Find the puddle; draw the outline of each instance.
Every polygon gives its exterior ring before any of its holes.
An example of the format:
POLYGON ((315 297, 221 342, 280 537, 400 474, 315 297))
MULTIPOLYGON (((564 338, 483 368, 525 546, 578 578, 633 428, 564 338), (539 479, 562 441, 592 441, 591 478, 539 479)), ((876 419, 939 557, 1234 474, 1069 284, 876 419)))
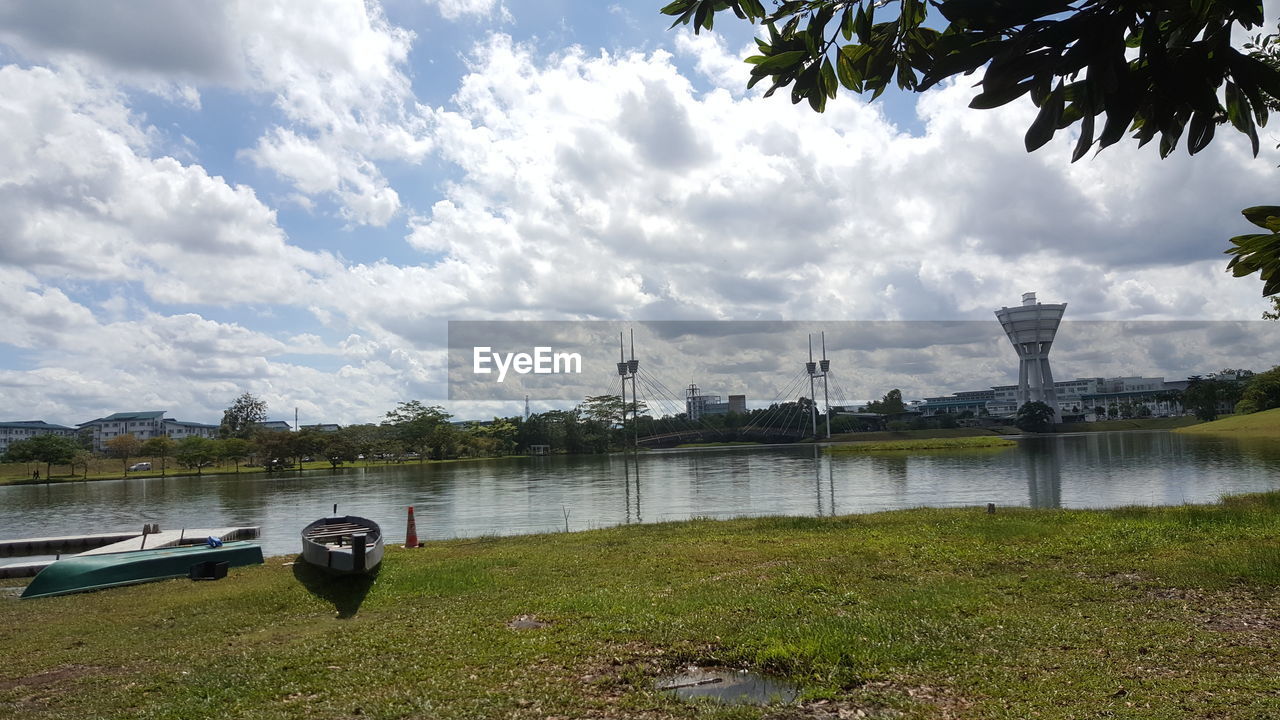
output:
POLYGON ((516 630, 522 630, 537 629, 547 627, 551 623, 537 619, 534 615, 520 615, 507 623, 508 628, 516 630))
POLYGON ((658 679, 657 690, 670 692, 683 699, 710 698, 729 704, 741 704, 762 705, 794 702, 800 691, 799 687, 787 681, 744 670, 712 667, 705 668, 690 666, 679 673, 658 679))

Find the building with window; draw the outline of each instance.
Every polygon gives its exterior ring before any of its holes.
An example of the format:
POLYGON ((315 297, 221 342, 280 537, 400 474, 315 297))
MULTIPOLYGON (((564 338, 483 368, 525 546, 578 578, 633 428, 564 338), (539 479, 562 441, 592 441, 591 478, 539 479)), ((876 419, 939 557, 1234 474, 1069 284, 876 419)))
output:
POLYGON ((169 419, 164 417, 166 411, 144 411, 142 412, 122 412, 78 424, 79 432, 89 434, 94 452, 102 452, 106 447, 107 441, 125 434, 131 434, 136 438, 143 441, 162 436, 167 436, 179 440, 189 437, 217 438, 218 426, 214 425, 169 419))
MULTIPOLYGON (((1187 381, 1166 381, 1161 377, 1144 377, 1133 376, 1111 378, 1091 377, 1055 382, 1053 393, 1060 417, 1079 420, 1093 419, 1097 408, 1103 408, 1102 415, 1106 415, 1110 406, 1131 405, 1145 405, 1154 414, 1169 414, 1173 411, 1168 400, 1167 391, 1185 389, 1187 381)), ((958 392, 950 396, 926 398, 919 408, 924 415, 929 416, 941 413, 959 413, 969 409, 976 416, 1010 417, 1016 414, 1018 407, 1018 385, 993 386, 990 390, 958 392)))
POLYGON ((12 443, 33 438, 41 435, 52 434, 62 436, 75 436, 77 432, 75 428, 51 424, 43 421, 9 421, 0 423, 0 455, 4 454, 12 443))
POLYGON ((179 421, 167 419, 163 422, 165 434, 177 441, 188 437, 201 437, 213 439, 218 437, 219 425, 214 425, 185 421, 179 421))

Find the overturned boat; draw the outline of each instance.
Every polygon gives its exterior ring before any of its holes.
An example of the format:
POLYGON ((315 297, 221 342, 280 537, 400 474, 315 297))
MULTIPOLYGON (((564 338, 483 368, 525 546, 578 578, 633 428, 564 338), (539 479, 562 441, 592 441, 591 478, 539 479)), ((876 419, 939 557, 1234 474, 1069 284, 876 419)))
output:
POLYGON ((367 573, 373 571, 381 561, 384 550, 382 534, 378 524, 366 518, 348 515, 322 518, 307 525, 302 532, 303 558, 306 562, 334 573, 367 573))
POLYGON ((20 596, 26 598, 59 595, 182 577, 198 580, 224 577, 228 568, 263 563, 262 549, 257 543, 243 542, 220 543, 216 546, 202 544, 98 554, 77 555, 58 560, 38 573, 20 596))

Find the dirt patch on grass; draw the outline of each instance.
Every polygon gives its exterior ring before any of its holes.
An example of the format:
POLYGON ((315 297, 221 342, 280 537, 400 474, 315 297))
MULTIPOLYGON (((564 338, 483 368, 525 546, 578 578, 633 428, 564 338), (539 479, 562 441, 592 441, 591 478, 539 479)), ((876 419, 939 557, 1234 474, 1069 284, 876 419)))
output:
POLYGON ((68 681, 102 672, 102 668, 80 665, 68 665, 15 679, 0 679, 0 692, 17 688, 44 688, 61 685, 68 681))
MULTIPOLYGON (((690 665, 725 665, 720 649, 713 646, 665 649, 638 643, 630 643, 611 647, 591 659, 587 665, 578 671, 578 681, 583 693, 593 698, 606 708, 600 717, 655 718, 684 717, 686 701, 656 689, 655 681, 690 665)), ((964 717, 972 703, 943 688, 912 683, 908 678, 900 680, 867 682, 847 690, 838 697, 761 707, 762 717, 768 720, 844 720, 900 718, 921 710, 927 715, 949 720, 964 717)))
POLYGON ((529 614, 522 614, 505 623, 507 627, 514 630, 531 630, 544 628, 550 626, 550 621, 539 619, 537 616, 529 614))
POLYGON ((1269 642, 1275 632, 1280 631, 1280 608, 1249 591, 1238 589, 1218 591, 1177 588, 1163 588, 1151 591, 1150 595, 1155 598, 1181 603, 1186 611, 1193 612, 1204 628, 1217 632, 1254 634, 1265 637, 1269 642))

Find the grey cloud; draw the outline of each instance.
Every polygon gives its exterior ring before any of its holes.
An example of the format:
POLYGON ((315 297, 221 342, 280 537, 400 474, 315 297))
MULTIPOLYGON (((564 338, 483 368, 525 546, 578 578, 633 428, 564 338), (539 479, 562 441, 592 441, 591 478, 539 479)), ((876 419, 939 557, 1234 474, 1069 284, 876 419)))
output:
POLYGON ((244 69, 236 58, 228 23, 229 4, 221 3, 188 3, 163 0, 68 0, 52 3, 35 0, 14 0, 0 5, 0 39, 21 49, 23 53, 37 60, 61 54, 86 56, 122 72, 226 82, 241 79, 244 69))
POLYGON ((651 168, 667 171, 686 171, 708 158, 709 154, 691 124, 687 110, 673 95, 669 86, 651 82, 644 82, 642 92, 626 94, 620 102, 617 125, 623 136, 633 142, 639 154, 651 168))

